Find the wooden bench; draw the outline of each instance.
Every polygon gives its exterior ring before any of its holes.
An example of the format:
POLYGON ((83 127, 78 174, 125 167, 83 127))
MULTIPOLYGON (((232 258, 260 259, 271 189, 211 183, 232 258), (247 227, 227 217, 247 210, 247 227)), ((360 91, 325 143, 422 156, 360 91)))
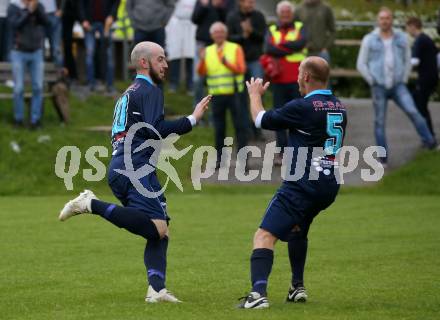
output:
MULTIPOLYGON (((362 78, 362 76, 357 69, 352 69, 334 68, 336 69, 331 69, 330 73, 331 77, 336 78, 362 78)), ((417 78, 417 74, 414 72, 413 71, 410 75, 410 79, 415 79, 417 78)))
MULTIPOLYGON (((43 90, 43 99, 50 98, 61 121, 65 123, 69 122, 70 118, 69 110, 68 89, 66 85, 62 80, 60 76, 60 70, 56 67, 54 63, 47 63, 46 61, 44 69, 43 90)), ((8 80, 12 80, 12 64, 7 62, 0 62, 0 83, 4 83, 8 80)), ((13 99, 13 92, 0 92, 0 100, 4 100, 13 99)), ((32 96, 32 91, 25 91, 29 86, 25 87, 24 97, 29 106, 32 96)), ((27 69, 25 76, 25 85, 31 84, 30 74, 27 69)))
MULTIPOLYGON (((360 78, 362 77, 360 73, 355 69, 335 68, 331 70, 331 77, 336 78, 360 78)), ((362 40, 358 39, 336 39, 335 42, 335 46, 358 47, 360 47, 362 40)), ((413 71, 410 75, 410 79, 414 79, 417 78, 417 74, 413 71)), ((440 50, 440 44, 437 44, 437 45, 440 50)))
POLYGON ((361 74, 355 69, 351 69, 333 68, 335 69, 331 69, 330 75, 332 76, 330 77, 341 78, 339 77, 348 78, 360 78, 361 76, 361 74))

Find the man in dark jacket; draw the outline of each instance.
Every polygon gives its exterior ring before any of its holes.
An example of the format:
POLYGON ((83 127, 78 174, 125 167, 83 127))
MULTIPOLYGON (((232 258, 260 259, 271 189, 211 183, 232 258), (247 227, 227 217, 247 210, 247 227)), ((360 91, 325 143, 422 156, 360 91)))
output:
POLYGON ((430 113, 428 107, 429 98, 435 91, 437 87, 439 78, 438 76, 437 59, 437 47, 431 38, 423 32, 421 19, 414 17, 412 17, 407 20, 406 27, 407 31, 415 40, 412 49, 412 55, 411 64, 417 69, 418 77, 415 89, 413 92, 414 99, 417 107, 420 113, 426 120, 432 135, 435 136, 432 124, 430 113))
POLYGON ((95 76, 95 70, 94 59, 96 43, 95 34, 99 33, 101 39, 103 40, 101 44, 105 49, 106 61, 106 79, 107 91, 111 94, 116 93, 113 84, 114 73, 113 48, 111 34, 111 27, 117 16, 117 10, 120 0, 81 0, 79 3, 79 15, 81 23, 85 33, 86 58, 87 76, 88 85, 90 90, 94 92, 96 83, 95 76))
POLYGON ((170 19, 175 7, 176 0, 127 0, 126 7, 128 15, 131 19, 131 23, 134 29, 134 44, 144 41, 149 41, 154 42, 165 48, 165 40, 166 36, 165 31, 165 27, 170 19))
POLYGON ((10 42, 9 29, 7 21, 7 11, 10 1, 8 0, 0 0, 0 61, 8 61, 9 54, 10 48, 10 42))
POLYGON ((36 0, 16 0, 11 3, 8 9, 8 21, 12 29, 13 43, 13 47, 11 53, 11 57, 14 85, 14 118, 16 126, 22 126, 24 119, 24 80, 26 67, 28 67, 30 72, 32 83, 32 95, 30 124, 33 129, 38 128, 40 124, 43 94, 42 96, 44 71, 43 45, 45 34, 44 29, 48 22, 43 6, 36 0))
POLYGON ((197 26, 196 34, 196 38, 197 42, 205 47, 213 43, 210 35, 209 28, 213 23, 218 21, 225 22, 226 20, 227 11, 223 0, 198 0, 195 6, 191 19, 193 23, 197 26))
MULTIPOLYGON (((194 9, 191 19, 193 23, 197 26, 196 33, 196 50, 194 62, 195 67, 199 64, 200 56, 204 52, 204 48, 213 43, 211 37, 209 29, 213 23, 218 21, 225 22, 227 14, 227 0, 198 0, 194 9)), ((205 78, 201 76, 194 70, 193 78, 194 84, 194 107, 204 95, 204 86, 205 78)))
MULTIPOLYGON (((264 15, 259 11, 255 9, 255 0, 239 0, 239 8, 228 15, 227 20, 227 25, 229 33, 229 41, 240 44, 244 50, 247 69, 245 79, 250 81, 251 77, 258 78, 263 78, 264 74, 259 59, 263 52, 263 47, 266 30, 266 21, 264 15)), ((242 113, 246 118, 240 120, 249 123, 249 127, 252 128, 253 137, 257 139, 261 139, 261 130, 256 129, 250 118, 249 108, 247 106, 247 99, 246 95, 242 95, 243 103, 242 107, 246 108, 247 112, 242 113)))
POLYGON ((72 43, 73 45, 73 27, 75 23, 78 18, 78 5, 77 0, 64 0, 62 10, 62 33, 64 52, 64 66, 68 71, 68 76, 69 80, 77 80, 78 78, 75 60, 73 56, 72 43))
POLYGON ((440 34, 440 9, 439 7, 437 18, 437 33, 440 34))
POLYGON ((239 9, 231 13, 227 18, 227 25, 229 33, 229 41, 240 44, 244 50, 246 63, 249 76, 248 78, 252 77, 263 78, 264 74, 260 64, 259 59, 263 52, 263 47, 266 30, 266 21, 264 15, 259 11, 255 9, 255 0, 239 0, 239 9))

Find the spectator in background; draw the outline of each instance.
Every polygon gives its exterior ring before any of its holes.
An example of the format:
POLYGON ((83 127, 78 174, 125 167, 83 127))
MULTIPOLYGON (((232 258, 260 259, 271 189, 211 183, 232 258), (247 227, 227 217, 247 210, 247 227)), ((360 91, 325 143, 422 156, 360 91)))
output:
POLYGON ((15 125, 20 128, 24 123, 24 85, 25 71, 28 67, 30 73, 32 84, 32 96, 30 122, 31 129, 35 129, 41 126, 41 114, 43 98, 43 88, 44 66, 43 52, 44 44, 44 29, 49 23, 43 7, 37 0, 13 0, 8 8, 8 21, 10 24, 13 37, 13 45, 10 58, 11 58, 14 86, 14 115, 15 125))
POLYGON ((224 0, 223 3, 224 1, 224 6, 226 10, 226 12, 231 12, 235 10, 236 10, 237 6, 236 0, 224 0))
POLYGON ((227 41, 228 30, 225 24, 221 22, 215 22, 210 28, 210 32, 214 43, 202 51, 201 58, 198 68, 198 72, 202 75, 207 77, 207 82, 209 94, 212 95, 212 105, 215 134, 215 145, 217 152, 217 158, 216 167, 220 168, 222 149, 225 145, 226 123, 226 112, 228 108, 230 109, 235 130, 238 150, 247 145, 247 122, 243 123, 241 114, 245 111, 239 96, 244 90, 244 76, 246 68, 243 50, 240 45, 227 41))
POLYGON ((437 16, 437 29, 436 27, 438 35, 440 35, 440 8, 439 8, 437 16))
POLYGON ((131 24, 135 31, 134 36, 134 45, 143 41, 149 41, 154 42, 165 48, 165 39, 166 35, 165 31, 165 27, 171 17, 175 7, 176 0, 127 0, 126 9, 127 7, 127 12, 131 20, 131 24))
POLYGON ((113 44, 111 36, 111 26, 116 19, 117 9, 119 4, 119 0, 80 0, 79 5, 79 17, 85 33, 86 60, 87 76, 87 81, 90 91, 95 91, 96 87, 95 70, 95 65, 94 61, 95 55, 96 41, 95 34, 99 33, 101 44, 101 48, 105 51, 106 65, 105 72, 107 91, 111 95, 116 94, 113 84, 114 78, 113 44))
POLYGON ((420 113, 425 119, 432 135, 435 136, 428 107, 429 98, 436 89, 438 84, 439 77, 438 77, 437 54, 437 47, 431 38, 422 31, 422 24, 421 19, 414 17, 408 19, 406 26, 407 31, 415 40, 412 49, 412 55, 411 62, 412 66, 416 67, 418 73, 418 77, 415 89, 413 95, 416 105, 420 113))
POLYGON ((50 59, 55 63, 57 67, 62 68, 63 66, 63 60, 61 46, 61 41, 62 25, 61 20, 62 14, 61 5, 61 1, 51 0, 40 0, 40 2, 43 6, 45 10, 49 23, 46 27, 45 33, 47 38, 49 39, 50 49, 50 59))
MULTIPOLYGON (((198 0, 194 9, 191 19, 193 23, 197 26, 196 33, 196 52, 194 58, 194 63, 197 67, 199 63, 199 56, 206 46, 213 44, 210 33, 210 28, 212 24, 218 21, 222 22, 226 22, 227 9, 225 0, 198 0)), ((205 78, 198 74, 197 70, 195 70, 193 79, 194 83, 194 107, 204 95, 204 86, 205 78)))
POLYGON ((259 59, 263 52, 263 47, 266 30, 266 21, 264 15, 259 11, 255 9, 255 0, 239 0, 239 10, 234 11, 228 15, 226 24, 228 28, 229 38, 228 36, 229 41, 237 43, 243 48, 245 55, 247 70, 247 78, 254 77, 263 78, 264 74, 261 66, 259 62, 259 59))
POLYGON ((300 6, 295 10, 295 19, 298 19, 304 23, 307 29, 307 37, 308 41, 307 46, 309 56, 319 56, 323 58, 328 62, 330 62, 330 57, 329 50, 334 43, 336 31, 334 14, 330 6, 320 0, 304 0, 300 6))
MULTIPOLYGON (((429 129, 425 120, 417 110, 413 99, 406 85, 410 74, 411 66, 410 60, 411 56, 410 48, 405 34, 399 30, 392 28, 393 22, 393 12, 389 9, 384 7, 380 9, 377 17, 378 23, 378 28, 368 34, 363 38, 357 61, 357 68, 371 88, 373 101, 373 105, 375 110, 375 135, 377 145, 383 147, 388 151, 385 132, 385 125, 387 105, 388 99, 393 99, 400 108, 405 112, 412 122, 420 136, 424 147, 432 149, 436 146, 436 142, 429 129)), ((388 152, 386 156, 379 160, 386 166, 388 157, 388 152)))
POLYGON ((198 0, 193 11, 191 19, 193 23, 197 26, 196 33, 196 39, 197 43, 201 43, 203 45, 202 49, 203 48, 213 43, 210 33, 210 28, 213 23, 218 21, 225 22, 227 13, 224 0, 198 0))
MULTIPOLYGON (((245 80, 249 80, 251 77, 260 78, 264 78, 264 73, 259 61, 263 51, 264 39, 266 31, 266 21, 264 15, 259 11, 255 9, 255 0, 239 0, 239 9, 234 11, 227 16, 227 25, 229 33, 229 41, 237 43, 244 49, 247 71, 245 76, 245 80)), ((254 124, 250 117, 249 109, 246 107, 247 113, 243 114, 247 117, 242 120, 244 122, 249 122, 249 127, 253 129, 253 134, 255 138, 261 138, 261 130, 255 128, 254 124)), ((243 95, 243 101, 247 106, 247 95, 243 95)))
MULTIPOLYGON (((437 16, 437 33, 440 37, 440 8, 439 8, 437 16)), ((440 53, 437 54, 437 60, 438 70, 440 73, 440 53)))
MULTIPOLYGON (((271 63, 277 65, 277 73, 272 75, 270 79, 272 84, 274 108, 280 108, 290 101, 300 97, 298 82, 299 65, 307 56, 307 49, 305 49, 307 41, 306 33, 303 23, 299 21, 294 21, 294 7, 292 3, 288 1, 282 1, 278 3, 276 10, 278 20, 276 24, 270 26, 266 37, 265 54, 270 57, 271 63)), ((276 133, 277 143, 277 147, 281 148, 283 154, 283 148, 287 146, 287 132, 283 130, 276 133)), ((281 165, 282 154, 278 154, 274 161, 275 165, 281 165)))
POLYGON ((6 61, 8 60, 9 46, 10 41, 9 36, 9 29, 7 19, 7 14, 8 6, 10 1, 8 0, 0 0, 0 61, 6 61))
POLYGON ((120 0, 120 3, 117 12, 117 20, 115 24, 115 28, 114 37, 117 39, 133 39, 134 37, 134 31, 131 25, 131 21, 129 16, 128 15, 126 5, 127 0, 120 0))
POLYGON ((78 77, 75 60, 73 54, 73 49, 72 45, 73 41, 73 27, 75 23, 79 18, 78 13, 78 0, 64 0, 62 10, 62 33, 63 37, 64 59, 64 66, 67 70, 68 74, 68 79, 71 81, 77 81, 78 77))
POLYGON ((176 4, 176 8, 166 28, 166 44, 167 54, 170 66, 169 89, 173 93, 178 89, 180 77, 180 63, 183 58, 185 61, 185 68, 186 88, 187 92, 192 92, 193 88, 193 61, 195 49, 195 36, 196 28, 190 19, 195 6, 196 0, 179 0, 176 4))

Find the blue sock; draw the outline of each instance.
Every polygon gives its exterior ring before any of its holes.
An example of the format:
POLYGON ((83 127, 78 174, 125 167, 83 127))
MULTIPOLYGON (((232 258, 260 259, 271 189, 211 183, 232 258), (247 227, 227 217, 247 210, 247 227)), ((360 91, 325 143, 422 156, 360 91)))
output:
POLYGON ((288 242, 288 250, 292 273, 292 286, 295 287, 304 286, 304 271, 306 259, 308 244, 308 239, 306 238, 297 237, 292 239, 288 242))
POLYGON ((159 234, 156 227, 147 214, 142 211, 135 208, 123 207, 93 199, 91 205, 92 213, 99 215, 120 228, 124 228, 130 232, 143 237, 146 239, 159 239, 159 234))
POLYGON ((159 240, 148 240, 145 248, 144 255, 144 261, 147 271, 148 282, 153 288, 157 292, 165 288, 166 272, 167 258, 168 238, 166 237, 159 240))
POLYGON ((270 274, 272 268, 274 255, 273 254, 273 250, 262 248, 258 249, 254 249, 251 258, 251 273, 252 291, 257 292, 264 296, 268 295, 266 294, 268 278, 270 274))

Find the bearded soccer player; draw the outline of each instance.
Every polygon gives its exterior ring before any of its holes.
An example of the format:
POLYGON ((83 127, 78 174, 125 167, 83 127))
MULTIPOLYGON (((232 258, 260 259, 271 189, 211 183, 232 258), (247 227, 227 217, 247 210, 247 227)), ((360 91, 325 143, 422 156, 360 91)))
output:
POLYGON ((288 146, 293 154, 284 153, 284 157, 292 156, 290 175, 295 172, 297 164, 302 166, 298 148, 307 148, 307 155, 303 176, 297 181, 284 181, 269 204, 260 226, 255 234, 251 259, 251 274, 252 290, 239 306, 246 309, 270 307, 267 297, 267 285, 273 262, 273 252, 276 241, 280 240, 288 243, 288 250, 292 273, 291 285, 287 297, 287 302, 305 302, 307 298, 303 277, 308 245, 307 235, 311 224, 316 215, 333 203, 340 187, 335 177, 335 155, 342 146, 347 119, 345 107, 328 89, 329 67, 326 61, 319 57, 308 57, 300 64, 298 80, 300 91, 304 98, 292 100, 279 109, 264 111, 261 97, 269 86, 269 83, 264 84, 262 79, 252 79, 247 85, 251 103, 251 113, 257 127, 269 130, 289 130, 288 146), (322 157, 312 159, 313 148, 322 148, 323 152, 322 157))
POLYGON ((149 285, 145 301, 151 303, 164 301, 173 302, 180 302, 165 286, 168 239, 168 223, 169 219, 166 207, 166 200, 162 193, 155 169, 157 158, 154 148, 150 147, 142 149, 142 145, 148 140, 157 141, 173 133, 181 135, 190 131, 202 117, 212 96, 205 97, 196 107, 192 115, 172 121, 164 121, 164 102, 162 90, 158 86, 164 79, 167 66, 165 54, 162 47, 152 42, 141 42, 135 46, 131 54, 131 60, 137 71, 137 75, 132 85, 128 88, 117 102, 115 107, 112 134, 113 153, 108 173, 108 181, 113 193, 121 202, 123 206, 108 203, 101 201, 90 191, 86 190, 73 200, 67 203, 59 215, 59 219, 63 221, 77 214, 93 213, 100 216, 117 226, 146 239, 147 241, 144 253, 144 261, 147 271, 147 276, 149 285), (139 177, 138 181, 143 189, 141 193, 132 183, 132 179, 120 172, 137 170, 146 165, 151 165, 152 170, 143 177, 139 177), (142 124, 141 130, 137 130, 133 137, 127 134, 132 126, 142 124), (131 158, 134 168, 126 168, 125 157, 131 158), (152 196, 144 196, 143 190, 149 190, 152 196), (125 145, 126 141, 132 141, 131 146, 125 145))

